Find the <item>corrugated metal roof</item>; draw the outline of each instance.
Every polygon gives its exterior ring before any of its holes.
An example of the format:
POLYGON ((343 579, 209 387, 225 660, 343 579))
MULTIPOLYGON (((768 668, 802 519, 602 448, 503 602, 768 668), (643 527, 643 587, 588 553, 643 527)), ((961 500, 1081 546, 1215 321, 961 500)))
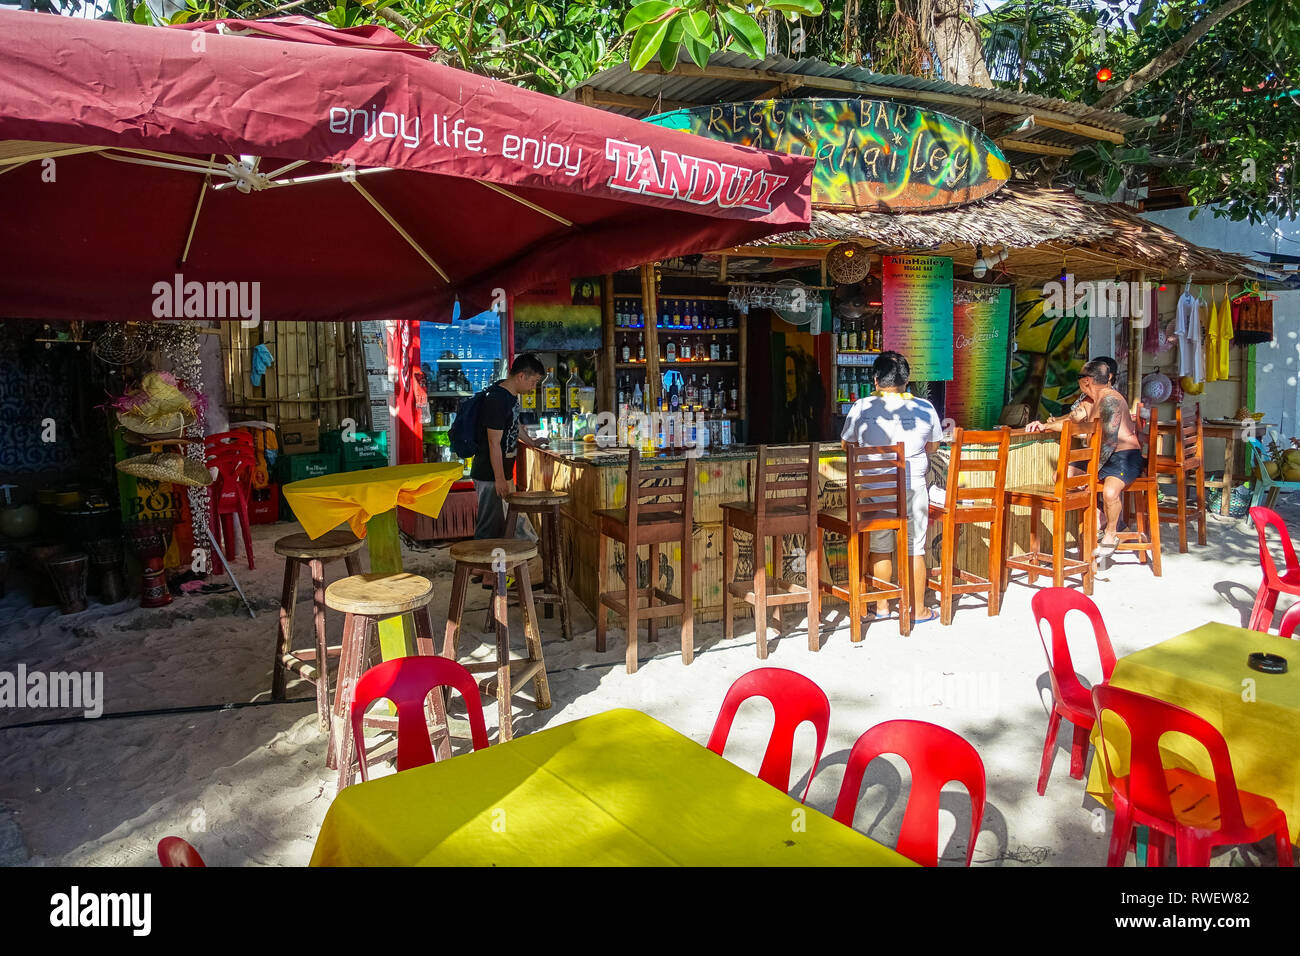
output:
MULTIPOLYGON (((921 77, 879 74, 858 66, 838 66, 815 59, 790 59, 779 55, 756 61, 735 52, 716 53, 709 59, 709 69, 743 70, 754 75, 754 79, 642 71, 633 73, 626 62, 596 74, 565 94, 566 98, 583 99, 582 89, 662 101, 662 111, 636 104, 624 105, 595 104, 614 112, 639 117, 679 107, 774 98, 773 88, 785 77, 807 77, 787 96, 797 98, 816 96, 868 96, 891 99, 948 114, 983 130, 989 121, 1032 113, 1060 122, 1084 124, 1114 134, 1127 134, 1142 127, 1145 121, 1121 112, 1096 110, 1085 104, 1053 99, 1009 90, 969 87, 921 77), (861 85, 859 90, 849 91, 818 86, 818 78, 861 85)), ((1071 149, 1095 141, 1097 137, 1040 126, 1019 140, 1071 149)), ((695 72, 693 64, 685 64, 688 72, 695 72)), ((1014 140, 1005 144, 1014 150, 1014 140)))

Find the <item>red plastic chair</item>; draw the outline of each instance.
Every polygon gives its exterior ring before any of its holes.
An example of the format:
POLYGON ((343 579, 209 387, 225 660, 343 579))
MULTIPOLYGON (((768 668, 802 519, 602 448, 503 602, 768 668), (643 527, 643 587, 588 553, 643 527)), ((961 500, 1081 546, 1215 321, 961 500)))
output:
POLYGON ((218 477, 210 488, 211 524, 214 534, 220 530, 220 544, 228 561, 233 561, 238 551, 234 533, 234 517, 239 516, 248 568, 255 569, 249 514, 253 474, 256 467, 256 455, 252 437, 241 432, 225 432, 205 438, 205 464, 218 469, 218 477))
POLYGON ((1249 624, 1250 629, 1269 632, 1279 594, 1284 593, 1300 596, 1300 566, 1285 521, 1273 510, 1258 506, 1250 508, 1249 513, 1257 528, 1261 566, 1263 577, 1252 612, 1249 624), (1268 546, 1266 532, 1270 526, 1277 530, 1281 539, 1285 561, 1285 571, 1279 574, 1268 546))
POLYGON ((881 723, 863 733, 855 743, 850 753, 833 818, 852 828, 865 770, 872 760, 884 754, 894 754, 903 758, 911 769, 912 781, 897 848, 899 853, 924 866, 937 867, 939 807, 942 787, 951 780, 961 783, 969 793, 972 805, 971 823, 965 865, 970 865, 986 801, 986 783, 983 763, 974 747, 955 732, 928 722, 900 719, 881 723))
POLYGON ((157 847, 157 853, 160 863, 164 867, 206 867, 205 863, 195 848, 183 839, 169 835, 158 842, 157 847))
POLYGON ((457 662, 446 657, 422 655, 396 658, 371 668, 363 674, 357 684, 350 714, 353 735, 362 781, 368 780, 363 724, 366 709, 376 700, 385 698, 396 704, 398 725, 397 770, 402 771, 435 762, 425 711, 426 701, 432 691, 448 685, 462 694, 468 711, 473 749, 478 750, 488 747, 488 738, 478 687, 469 671, 457 662))
POLYGON ((1129 773, 1118 777, 1110 766, 1106 751, 1104 723, 1099 748, 1113 795, 1115 814, 1107 866, 1122 866, 1129 848, 1134 824, 1150 828, 1148 865, 1160 865, 1167 835, 1174 838, 1178 866, 1208 866, 1213 846, 1254 843, 1271 834, 1275 836, 1279 866, 1292 866, 1291 847, 1285 814, 1271 799, 1237 789, 1226 742, 1216 727, 1193 712, 1158 699, 1104 684, 1092 690, 1097 715, 1109 711, 1124 721, 1130 736, 1129 773), (1207 748, 1215 778, 1208 779, 1184 770, 1164 767, 1159 750, 1159 740, 1168 733, 1181 733, 1207 748))
POLYGON ((1300 600, 1288 608, 1282 619, 1279 630, 1279 636, 1286 638, 1294 638, 1294 633, 1297 627, 1300 626, 1300 600))
POLYGON ((1082 684, 1072 662, 1066 634, 1065 621, 1068 612, 1075 609, 1086 615, 1092 626, 1101 665, 1103 682, 1109 681, 1116 663, 1116 659, 1104 622, 1096 605, 1086 594, 1067 588, 1048 588, 1036 592, 1031 599, 1031 607, 1048 662, 1053 702, 1041 763, 1037 789, 1039 796, 1044 795, 1053 762, 1059 726, 1062 718, 1074 725, 1070 775, 1073 779, 1083 779, 1084 763, 1095 718, 1090 690, 1082 684), (1051 627, 1051 650, 1043 633, 1044 621, 1051 627))
POLYGON ((744 701, 755 696, 765 697, 772 703, 775 713, 775 721, 758 775, 761 779, 785 793, 789 792, 794 734, 803 722, 812 722, 816 733, 816 747, 807 785, 801 799, 805 801, 828 735, 830 712, 829 701, 820 687, 808 678, 798 673, 780 668, 760 668, 749 672, 736 680, 727 692, 707 745, 710 750, 722 756, 736 712, 744 701))

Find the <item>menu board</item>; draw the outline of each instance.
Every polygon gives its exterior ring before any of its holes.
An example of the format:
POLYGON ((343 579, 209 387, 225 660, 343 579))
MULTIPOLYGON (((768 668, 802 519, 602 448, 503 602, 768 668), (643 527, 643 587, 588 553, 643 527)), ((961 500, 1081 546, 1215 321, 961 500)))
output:
POLYGON ((946 390, 946 415, 963 428, 987 429, 996 427, 1003 407, 1008 373, 1008 345, 1011 323, 1012 291, 1010 287, 973 285, 960 283, 955 294, 953 328, 953 380, 946 390))
POLYGON ((515 298, 513 313, 516 354, 533 351, 589 351, 601 348, 601 278, 597 276, 572 280, 541 288, 515 298))
POLYGON ((913 381, 947 381, 953 379, 953 271, 951 258, 928 256, 904 255, 883 257, 883 343, 885 349, 899 352, 908 360, 913 381))
POLYGON ((393 386, 389 376, 384 323, 380 321, 367 321, 362 323, 361 338, 366 369, 371 420, 370 427, 373 432, 390 431, 391 425, 390 404, 393 392, 393 386))

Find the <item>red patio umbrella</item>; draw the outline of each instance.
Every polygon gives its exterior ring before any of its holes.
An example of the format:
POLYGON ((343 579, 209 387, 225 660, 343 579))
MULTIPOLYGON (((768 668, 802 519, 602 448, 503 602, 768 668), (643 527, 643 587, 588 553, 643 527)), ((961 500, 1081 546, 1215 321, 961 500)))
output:
POLYGON ((812 159, 737 147, 653 126, 429 62, 430 53, 377 26, 348 32, 297 18, 262 21, 218 21, 162 29, 9 10, 0 16, 0 316, 124 320, 170 317, 247 318, 256 297, 257 317, 268 320, 441 319, 457 294, 468 308, 489 307, 498 288, 512 295, 556 278, 603 273, 662 258, 729 247, 808 224, 812 159))

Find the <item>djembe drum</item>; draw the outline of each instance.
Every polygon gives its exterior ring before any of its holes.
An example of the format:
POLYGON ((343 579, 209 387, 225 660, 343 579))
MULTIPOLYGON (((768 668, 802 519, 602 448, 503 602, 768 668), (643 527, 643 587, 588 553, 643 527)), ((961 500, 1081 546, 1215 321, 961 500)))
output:
POLYGON ((46 567, 55 588, 61 613, 70 615, 87 609, 86 589, 88 564, 88 556, 82 552, 54 558, 46 562, 46 567))
POLYGON ((172 600, 163 568, 163 559, 169 546, 172 532, 172 522, 156 521, 127 522, 124 526, 124 534, 133 552, 143 565, 142 580, 141 607, 152 608, 168 605, 172 600))
POLYGON ((86 541, 86 547, 90 564, 97 583, 96 590, 102 604, 114 604, 122 600, 126 594, 126 590, 122 567, 124 553, 122 541, 114 536, 86 541))

